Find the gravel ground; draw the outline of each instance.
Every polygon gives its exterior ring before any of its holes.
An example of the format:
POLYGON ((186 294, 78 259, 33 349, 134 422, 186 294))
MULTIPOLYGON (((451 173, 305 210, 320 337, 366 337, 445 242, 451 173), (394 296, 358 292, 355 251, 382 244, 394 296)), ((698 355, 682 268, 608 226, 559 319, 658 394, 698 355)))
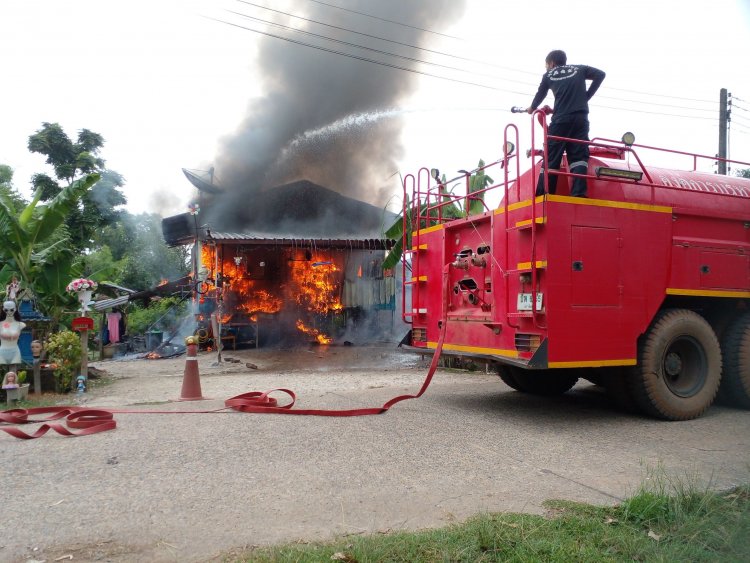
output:
MULTIPOLYGON (((248 546, 300 540, 323 540, 333 536, 441 526, 483 511, 544 511, 543 500, 561 498, 597 503, 614 503, 633 492, 654 467, 721 488, 750 481, 750 412, 716 407, 699 420, 671 424, 618 413, 599 389, 583 382, 563 397, 544 399, 514 393, 493 374, 439 370, 431 388, 421 399, 399 403, 385 415, 351 418, 331 418, 227 413, 205 414, 117 414, 117 430, 75 439, 52 435, 26 442, 0 434, 0 475, 3 480, 0 561, 61 560, 91 561, 209 561, 248 546)), ((216 354, 199 355, 203 401, 179 402, 185 358, 94 363, 114 378, 114 383, 99 387, 86 395, 86 405, 160 411, 221 409, 224 399, 242 392, 287 387, 298 393, 298 408, 352 408, 379 406, 395 395, 417 392, 427 370, 427 360, 376 346, 319 348, 293 351, 250 350, 224 353, 241 362, 216 364, 216 354)))

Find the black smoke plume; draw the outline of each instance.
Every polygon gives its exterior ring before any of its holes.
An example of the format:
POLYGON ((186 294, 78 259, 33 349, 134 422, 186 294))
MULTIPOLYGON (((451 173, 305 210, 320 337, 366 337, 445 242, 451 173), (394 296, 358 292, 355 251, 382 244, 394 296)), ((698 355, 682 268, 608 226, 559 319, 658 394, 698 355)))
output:
MULTIPOLYGON (((224 140, 215 161, 216 176, 225 193, 206 203, 206 220, 225 229, 244 229, 259 222, 254 205, 264 193, 277 186, 305 179, 347 196, 382 207, 387 203, 392 183, 385 187, 386 181, 397 169, 397 160, 404 150, 400 144, 401 116, 390 110, 404 101, 416 88, 419 75, 294 44, 267 36, 260 36, 258 56, 259 76, 265 95, 261 100, 252 101, 247 114, 237 131, 224 140)), ((337 4, 349 9, 439 32, 462 15, 465 0, 353 0, 337 4)), ((297 0, 284 11, 314 20, 417 46, 430 47, 430 33, 381 21, 307 0, 297 0)), ((306 22, 304 29, 354 43, 421 59, 429 57, 428 53, 306 22)), ((360 56, 416 68, 414 63, 271 28, 269 32, 360 56)), ((267 19, 274 16, 238 2, 238 11, 267 19)), ((288 25, 300 25, 299 21, 276 14, 276 22, 288 25)), ((257 23, 237 17, 232 20, 239 24, 258 28, 257 23)))

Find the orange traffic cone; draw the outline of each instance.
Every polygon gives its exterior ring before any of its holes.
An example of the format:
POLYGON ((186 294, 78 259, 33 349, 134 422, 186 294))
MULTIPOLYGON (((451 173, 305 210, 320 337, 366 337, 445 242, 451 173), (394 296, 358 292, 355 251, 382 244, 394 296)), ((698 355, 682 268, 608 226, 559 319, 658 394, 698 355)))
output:
POLYGON ((186 361, 181 394, 179 401, 205 400, 202 395, 199 374, 197 352, 198 347, 197 340, 194 336, 189 336, 184 340, 187 347, 186 361))

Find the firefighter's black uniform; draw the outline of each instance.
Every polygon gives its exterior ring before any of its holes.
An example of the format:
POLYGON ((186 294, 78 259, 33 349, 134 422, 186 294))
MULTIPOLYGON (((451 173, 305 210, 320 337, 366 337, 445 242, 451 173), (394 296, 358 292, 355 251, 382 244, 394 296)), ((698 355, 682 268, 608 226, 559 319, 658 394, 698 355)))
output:
MULTIPOLYGON (((544 74, 538 90, 530 106, 535 110, 551 89, 555 99, 554 111, 548 130, 548 135, 588 141, 589 126, 588 115, 588 101, 598 89, 605 77, 605 72, 590 66, 580 65, 563 65, 552 68, 544 74), (586 84, 587 80, 593 81, 587 91, 586 84)), ((588 145, 569 141, 562 141, 549 139, 548 146, 549 170, 559 170, 563 152, 567 152, 569 172, 583 174, 587 172, 589 153, 588 145)), ((587 188, 585 178, 574 178, 570 194, 579 197, 585 197, 587 188)), ((549 174, 549 193, 556 193, 557 175, 549 174)), ((544 177, 540 175, 535 195, 544 195, 544 177)))

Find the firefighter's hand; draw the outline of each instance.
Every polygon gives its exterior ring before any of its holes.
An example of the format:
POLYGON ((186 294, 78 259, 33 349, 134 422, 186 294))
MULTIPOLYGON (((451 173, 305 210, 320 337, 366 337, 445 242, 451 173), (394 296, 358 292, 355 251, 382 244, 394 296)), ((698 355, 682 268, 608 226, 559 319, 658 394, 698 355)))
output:
POLYGON ((545 115, 548 115, 553 113, 553 109, 550 106, 546 105, 541 108, 545 115))
POLYGON ((531 114, 535 111, 534 108, 530 107, 529 107, 525 110, 527 114, 531 114))

